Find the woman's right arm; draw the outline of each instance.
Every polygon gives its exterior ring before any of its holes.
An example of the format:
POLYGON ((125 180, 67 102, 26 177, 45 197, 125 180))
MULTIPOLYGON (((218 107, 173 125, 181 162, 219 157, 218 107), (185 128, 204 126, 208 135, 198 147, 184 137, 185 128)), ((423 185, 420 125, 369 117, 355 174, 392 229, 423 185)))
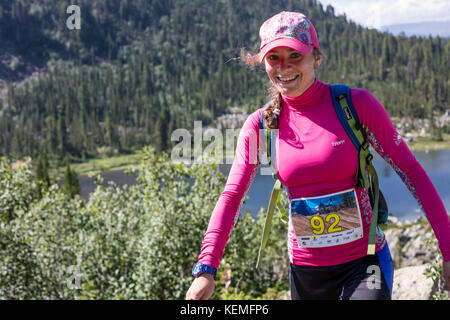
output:
MULTIPOLYGON (((206 233, 205 233, 198 261, 213 268, 217 269, 219 265, 224 249, 242 206, 242 200, 250 187, 258 170, 259 122, 262 108, 250 114, 239 133, 234 160, 230 170, 226 184, 223 191, 220 196, 212 213, 206 233)), ((199 277, 195 278, 186 296, 187 299, 204 298, 209 299, 214 289, 214 280, 213 276, 203 272, 199 277)))

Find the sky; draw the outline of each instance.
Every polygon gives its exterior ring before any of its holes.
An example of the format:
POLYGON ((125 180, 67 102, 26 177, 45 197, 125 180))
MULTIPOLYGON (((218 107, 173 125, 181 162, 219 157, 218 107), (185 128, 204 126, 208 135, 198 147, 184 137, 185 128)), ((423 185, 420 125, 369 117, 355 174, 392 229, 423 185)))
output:
POLYGON ((389 25, 421 22, 440 21, 450 21, 450 0, 318 0, 325 8, 330 3, 335 9, 335 14, 340 15, 345 12, 347 19, 353 21, 366 27, 379 29, 384 26, 389 25))

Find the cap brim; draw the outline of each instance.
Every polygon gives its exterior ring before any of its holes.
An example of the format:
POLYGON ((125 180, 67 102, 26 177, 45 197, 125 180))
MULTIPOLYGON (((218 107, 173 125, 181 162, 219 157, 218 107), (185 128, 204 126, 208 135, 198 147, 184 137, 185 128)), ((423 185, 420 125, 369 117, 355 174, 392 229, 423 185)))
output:
POLYGON ((312 45, 306 44, 298 40, 290 38, 281 38, 268 43, 260 50, 260 62, 263 62, 265 57, 267 53, 276 48, 281 47, 287 47, 297 51, 302 54, 306 55, 310 53, 312 51, 313 47, 312 45))

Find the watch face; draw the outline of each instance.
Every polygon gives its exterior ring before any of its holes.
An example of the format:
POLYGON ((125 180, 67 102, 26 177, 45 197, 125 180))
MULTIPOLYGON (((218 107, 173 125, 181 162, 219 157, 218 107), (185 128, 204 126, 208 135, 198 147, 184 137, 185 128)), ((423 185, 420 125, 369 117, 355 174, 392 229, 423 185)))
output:
POLYGON ((201 271, 201 264, 197 263, 194 266, 193 271, 194 272, 192 272, 194 276, 197 276, 201 271))
POLYGON ((212 274, 215 278, 215 270, 214 268, 203 264, 199 262, 197 262, 194 266, 192 272, 193 276, 195 276, 195 277, 202 273, 208 273, 212 274))

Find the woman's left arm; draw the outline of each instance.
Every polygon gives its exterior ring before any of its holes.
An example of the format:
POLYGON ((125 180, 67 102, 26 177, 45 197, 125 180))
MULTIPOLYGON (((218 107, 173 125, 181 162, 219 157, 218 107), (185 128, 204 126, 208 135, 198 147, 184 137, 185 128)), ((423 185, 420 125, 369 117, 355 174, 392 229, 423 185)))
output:
POLYGON ((371 144, 384 160, 388 162, 400 177, 418 203, 419 207, 423 210, 438 240, 440 250, 445 261, 444 276, 447 280, 448 287, 450 284, 450 240, 450 221, 443 203, 439 195, 427 174, 398 133, 387 112, 381 104, 369 91, 361 89, 351 89, 351 98, 356 111, 371 144))

